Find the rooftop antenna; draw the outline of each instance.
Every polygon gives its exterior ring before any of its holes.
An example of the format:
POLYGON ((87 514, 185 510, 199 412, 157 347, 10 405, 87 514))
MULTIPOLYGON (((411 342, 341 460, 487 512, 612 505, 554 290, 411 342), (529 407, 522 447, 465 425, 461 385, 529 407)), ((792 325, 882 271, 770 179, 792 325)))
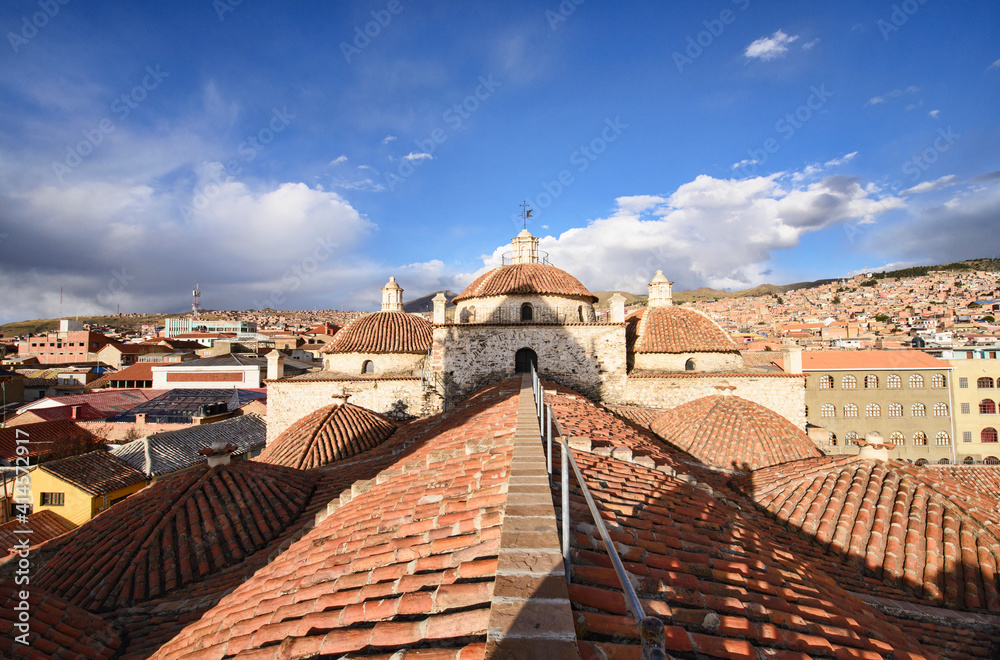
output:
POLYGON ((526 231, 526 222, 528 218, 532 217, 532 209, 529 208, 527 202, 524 200, 520 206, 522 210, 521 215, 523 227, 526 231))
POLYGON ((194 289, 192 293, 193 295, 193 300, 192 309, 193 317, 196 321, 199 317, 200 299, 201 293, 197 279, 196 284, 194 289))

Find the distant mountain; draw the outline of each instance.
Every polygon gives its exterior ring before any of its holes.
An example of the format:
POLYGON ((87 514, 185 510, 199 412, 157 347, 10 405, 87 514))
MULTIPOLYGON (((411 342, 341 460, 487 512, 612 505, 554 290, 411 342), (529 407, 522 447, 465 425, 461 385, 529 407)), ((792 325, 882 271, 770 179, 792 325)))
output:
POLYGON ((616 294, 620 294, 626 298, 625 305, 630 305, 639 302, 645 302, 648 296, 644 295, 633 294, 625 291, 619 291, 612 290, 608 291, 601 291, 591 292, 598 298, 598 302, 594 304, 599 307, 609 307, 609 298, 616 294))
POLYGON ((450 307, 454 306, 450 301, 459 294, 448 290, 436 291, 422 297, 404 303, 403 308, 405 312, 414 313, 427 313, 433 311, 433 298, 439 293, 444 293, 449 302, 445 307, 450 307))

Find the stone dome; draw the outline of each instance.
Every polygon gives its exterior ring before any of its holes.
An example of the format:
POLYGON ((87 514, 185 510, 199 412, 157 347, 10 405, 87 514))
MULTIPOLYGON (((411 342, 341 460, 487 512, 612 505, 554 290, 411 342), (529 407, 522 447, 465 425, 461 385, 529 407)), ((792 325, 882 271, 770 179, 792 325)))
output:
POLYGON ((337 403, 321 408, 305 416, 281 433, 255 460, 300 469, 318 468, 350 457, 372 448, 384 441, 395 429, 395 424, 372 411, 350 404, 337 403))
POLYGON ((405 353, 422 354, 427 352, 432 342, 432 332, 430 322, 420 316, 400 311, 382 311, 362 316, 352 321, 335 335, 333 339, 322 349, 322 353, 405 353))
POLYGON ((571 274, 548 264, 538 263, 521 263, 497 267, 480 276, 451 302, 458 302, 478 298, 518 295, 550 295, 571 297, 592 304, 599 300, 571 274))
POLYGON ((758 404, 734 395, 717 394, 685 403, 661 414, 650 425, 651 430, 667 442, 707 464, 722 468, 756 469, 802 459, 821 457, 822 453, 802 430, 780 415, 758 404))

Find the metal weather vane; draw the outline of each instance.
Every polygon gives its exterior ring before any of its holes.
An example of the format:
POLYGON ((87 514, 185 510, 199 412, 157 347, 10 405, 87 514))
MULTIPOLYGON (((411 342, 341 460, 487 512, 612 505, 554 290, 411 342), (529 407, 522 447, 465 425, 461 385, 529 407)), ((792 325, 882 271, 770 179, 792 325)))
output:
POLYGON ((525 200, 520 206, 522 210, 521 215, 523 225, 523 229, 526 229, 526 225, 527 219, 532 217, 533 210, 529 207, 525 200))

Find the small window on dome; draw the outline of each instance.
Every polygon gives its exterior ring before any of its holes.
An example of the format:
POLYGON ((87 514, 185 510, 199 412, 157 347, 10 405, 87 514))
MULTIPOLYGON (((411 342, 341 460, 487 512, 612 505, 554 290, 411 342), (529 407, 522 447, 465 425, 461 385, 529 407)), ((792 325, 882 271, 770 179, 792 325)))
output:
POLYGON ((521 307, 521 321, 531 321, 533 318, 533 309, 531 303, 524 303, 521 307))
POLYGON ((578 312, 579 320, 580 322, 584 322, 584 314, 582 305, 578 307, 578 312))
POLYGON ((685 363, 685 371, 694 371, 696 367, 695 362, 693 359, 688 359, 685 363))
POLYGON ((370 360, 365 360, 362 366, 362 374, 374 374, 374 363, 370 360))

